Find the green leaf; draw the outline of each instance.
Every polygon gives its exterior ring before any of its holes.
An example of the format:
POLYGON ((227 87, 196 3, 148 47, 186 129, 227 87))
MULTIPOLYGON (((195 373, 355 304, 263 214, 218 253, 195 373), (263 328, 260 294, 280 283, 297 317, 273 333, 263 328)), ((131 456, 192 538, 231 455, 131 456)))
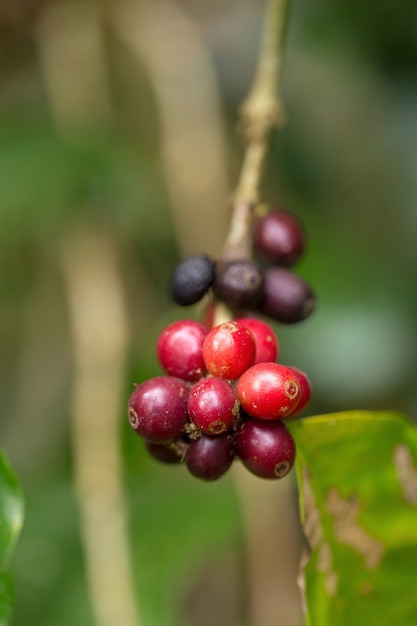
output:
POLYGON ((23 515, 23 501, 21 491, 18 482, 6 462, 4 457, 0 452, 0 626, 5 626, 9 623, 13 602, 13 589, 9 569, 11 557, 22 525, 23 515))
POLYGON ((290 427, 297 443, 297 473, 300 490, 301 518, 309 545, 309 559, 304 559, 304 570, 301 582, 307 607, 307 621, 310 626, 350 626, 354 624, 415 626, 417 622, 417 595, 415 591, 417 568, 417 428, 402 415, 392 412, 373 412, 357 411, 314 417, 294 422, 290 427))

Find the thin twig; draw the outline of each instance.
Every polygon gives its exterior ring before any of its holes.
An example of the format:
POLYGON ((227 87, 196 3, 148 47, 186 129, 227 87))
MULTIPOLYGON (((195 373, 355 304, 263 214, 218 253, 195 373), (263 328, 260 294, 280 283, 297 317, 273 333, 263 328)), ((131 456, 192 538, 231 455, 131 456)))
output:
POLYGON ((222 255, 223 260, 235 258, 248 258, 250 254, 250 234, 253 210, 259 200, 260 186, 269 143, 269 138, 272 131, 284 123, 283 107, 279 96, 282 72, 284 42, 289 0, 268 0, 265 16, 265 22, 255 77, 250 91, 241 108, 240 127, 247 143, 240 174, 234 195, 233 209, 229 233, 222 255))

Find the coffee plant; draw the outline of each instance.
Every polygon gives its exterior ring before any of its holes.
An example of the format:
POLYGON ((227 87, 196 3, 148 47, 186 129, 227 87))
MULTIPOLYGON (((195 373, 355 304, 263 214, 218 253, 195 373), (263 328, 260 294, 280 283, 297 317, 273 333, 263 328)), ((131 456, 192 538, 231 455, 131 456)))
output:
POLYGON ((417 607, 414 580, 417 569, 417 428, 410 418, 416 405, 415 312, 415 167, 408 172, 399 145, 415 154, 415 9, 407 1, 372 7, 371 3, 292 3, 288 0, 234 3, 137 0, 37 3, 4 2, 0 9, 2 100, 0 110, 0 286, 2 298, 1 446, 10 462, 0 452, 0 626, 287 626, 416 625, 417 607), (251 87, 238 109, 249 79, 252 34, 263 21, 263 29, 251 87), (287 24, 294 16, 296 26, 290 36, 294 56, 284 63, 287 24), (228 97, 222 110, 212 66, 228 97), (358 318, 372 301, 358 341, 358 318), (225 173, 229 165, 236 179, 232 193, 225 173), (411 316, 396 316, 403 303, 411 316), (291 79, 283 87, 283 65, 291 79), (232 118, 233 132, 221 126, 232 118))

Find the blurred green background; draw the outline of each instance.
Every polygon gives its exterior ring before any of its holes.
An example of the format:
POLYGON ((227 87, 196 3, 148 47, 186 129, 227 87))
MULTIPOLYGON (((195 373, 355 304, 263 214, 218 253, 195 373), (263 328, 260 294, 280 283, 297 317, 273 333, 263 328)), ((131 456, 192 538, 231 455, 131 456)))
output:
MULTIPOLYGON (((254 70, 264 3, 247 0, 214 1, 90 0, 0 2, 0 134, 1 444, 22 483, 26 500, 26 521, 14 563, 16 598, 14 626, 128 626, 141 623, 145 626, 295 626, 302 623, 295 579, 302 542, 297 520, 295 483, 290 479, 281 485, 260 484, 236 470, 214 485, 199 484, 180 468, 164 468, 145 458, 141 442, 130 433, 124 408, 133 383, 160 373, 153 348, 162 326, 179 316, 199 316, 198 308, 185 312, 171 305, 166 286, 174 264, 187 253, 203 251, 218 255, 227 231, 230 200, 244 148, 236 127, 238 108, 248 90, 254 70), (120 617, 134 595, 141 622, 120 617), (129 548, 123 544, 123 526, 128 528, 129 548), (133 580, 124 580, 132 566, 133 580)), ((305 223, 309 249, 297 268, 319 295, 315 316, 297 327, 276 327, 281 345, 281 360, 306 370, 315 388, 309 414, 352 409, 394 409, 417 416, 416 340, 417 336, 417 113, 417 5, 410 0, 382 4, 373 0, 294 1, 291 10, 282 90, 288 124, 273 137, 263 190, 264 201, 293 210, 305 223)))

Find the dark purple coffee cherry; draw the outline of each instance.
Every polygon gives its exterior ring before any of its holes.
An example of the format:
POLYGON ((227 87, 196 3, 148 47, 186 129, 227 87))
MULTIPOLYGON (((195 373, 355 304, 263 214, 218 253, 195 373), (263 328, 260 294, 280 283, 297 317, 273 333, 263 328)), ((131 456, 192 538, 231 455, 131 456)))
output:
POLYGON ((270 421, 251 419, 244 419, 236 435, 235 444, 235 450, 237 455, 248 470, 261 478, 272 479, 282 478, 290 471, 294 463, 296 450, 294 441, 290 432, 282 421, 270 421))
POLYGON ((231 307, 241 308, 252 307, 259 301, 262 294, 263 282, 263 275, 261 269, 255 264, 246 260, 238 260, 222 264, 217 267, 213 287, 214 292, 218 298, 222 300, 231 307))
POLYGON ((156 460, 165 464, 180 464, 186 448, 186 444, 182 442, 169 444, 161 444, 148 441, 145 441, 145 447, 150 456, 156 460))
POLYGON ((206 255, 192 255, 183 260, 176 268, 172 276, 170 286, 170 291, 172 299, 180 306, 188 306, 197 303, 206 293, 214 281, 215 265, 213 261, 206 255))
POLYGON ((305 237, 300 221, 292 214, 283 210, 273 210, 258 220, 255 226, 253 234, 254 250, 259 259, 269 263, 275 264, 288 267, 294 265, 304 252, 305 244, 305 237))
POLYGON ((274 267, 270 267, 264 271, 264 286, 262 299, 259 303, 258 308, 262 313, 275 320, 282 323, 291 324, 300 322, 307 318, 313 311, 315 307, 315 296, 308 284, 301 278, 286 268, 274 267))
POLYGON ((225 434, 214 437, 203 435, 198 439, 190 443, 186 454, 185 461, 187 467, 191 474, 200 479, 207 481, 212 481, 218 479, 229 469, 234 457, 233 441, 229 435, 225 434))
POLYGON ((174 441, 183 433, 185 425, 188 419, 187 404, 189 387, 186 382, 177 378, 168 376, 160 376, 148 380, 136 386, 129 399, 128 406, 128 415, 130 424, 137 434, 147 440, 158 443, 174 441))

